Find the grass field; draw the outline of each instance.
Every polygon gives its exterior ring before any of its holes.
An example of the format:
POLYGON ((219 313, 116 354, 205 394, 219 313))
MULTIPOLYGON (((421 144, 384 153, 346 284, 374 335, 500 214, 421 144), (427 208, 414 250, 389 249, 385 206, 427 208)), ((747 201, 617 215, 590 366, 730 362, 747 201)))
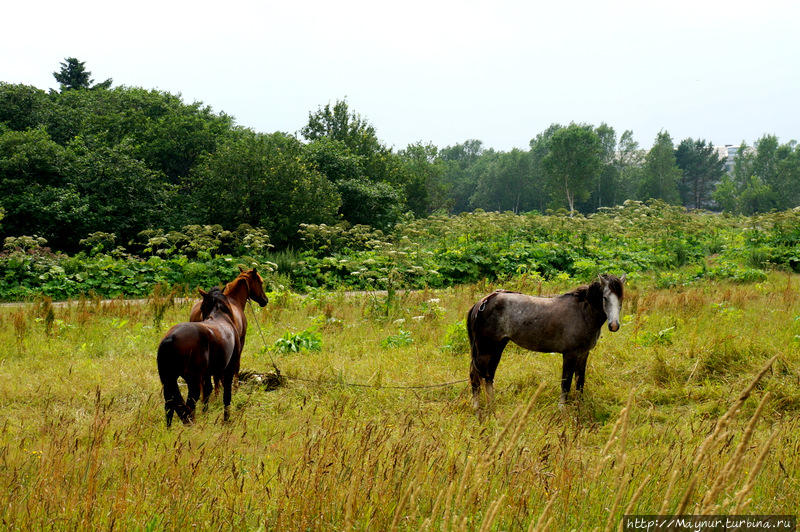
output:
MULTIPOLYGON (((207 529, 350 530, 424 529, 441 530, 617 530, 623 513, 795 513, 800 504, 800 276, 773 272, 764 282, 747 284, 707 281, 666 291, 644 276, 629 282, 623 308, 623 326, 617 334, 605 331, 589 359, 585 395, 558 410, 560 355, 530 353, 509 345, 497 370, 495 410, 481 424, 471 410, 466 382, 428 389, 394 389, 387 386, 438 384, 467 378, 469 356, 461 323, 470 304, 496 287, 482 284, 437 291, 372 296, 318 291, 303 298, 287 293, 273 294, 267 307, 256 311, 269 344, 290 331, 312 330, 322 336, 321 350, 271 354, 289 381, 271 392, 249 378, 234 391, 232 422, 223 424, 221 397, 213 397, 208 412, 198 412, 195 425, 166 428, 154 351, 167 326, 187 318, 189 305, 162 309, 163 299, 141 306, 85 300, 57 309, 44 302, 0 311, 0 521, 5 529, 207 529)), ((271 362, 252 320, 242 360, 243 370, 271 371, 271 362)), ((547 294, 562 292, 568 285, 527 283, 524 276, 503 287, 547 294)))

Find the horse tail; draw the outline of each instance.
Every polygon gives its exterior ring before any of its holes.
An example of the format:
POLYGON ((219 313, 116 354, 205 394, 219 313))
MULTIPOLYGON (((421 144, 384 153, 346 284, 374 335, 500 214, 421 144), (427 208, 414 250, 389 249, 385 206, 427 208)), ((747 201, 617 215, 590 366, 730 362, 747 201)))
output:
POLYGON ((483 301, 483 300, 473 305, 468 312, 466 318, 466 326, 471 352, 471 364, 473 368, 477 369, 475 365, 475 360, 478 355, 477 334, 476 327, 481 305, 483 301))
POLYGON ((173 413, 177 413, 180 419, 185 420, 188 415, 188 409, 178 386, 177 379, 180 374, 179 361, 180 357, 177 356, 175 341, 174 336, 170 335, 161 341, 158 348, 157 355, 157 363, 159 375, 162 384, 165 403, 166 420, 167 426, 170 426, 173 413))

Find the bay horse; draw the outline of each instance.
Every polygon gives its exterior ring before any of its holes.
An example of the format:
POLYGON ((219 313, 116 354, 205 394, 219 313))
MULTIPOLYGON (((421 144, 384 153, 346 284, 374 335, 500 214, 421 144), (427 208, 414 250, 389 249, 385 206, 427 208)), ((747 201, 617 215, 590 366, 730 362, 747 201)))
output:
POLYGON ((609 331, 616 332, 619 328, 619 316, 626 277, 604 274, 591 283, 555 297, 536 297, 503 290, 498 290, 484 297, 469 310, 466 324, 471 347, 471 360, 470 377, 474 410, 478 412, 481 381, 484 381, 488 404, 492 405, 494 394, 493 381, 502 353, 509 340, 526 349, 541 352, 557 352, 562 354, 562 368, 560 408, 566 403, 574 374, 576 381, 576 389, 582 393, 589 351, 596 345, 603 323, 608 322, 609 331))
POLYGON ((186 322, 175 325, 166 333, 159 345, 157 353, 157 363, 165 401, 166 423, 170 427, 175 412, 185 424, 193 422, 195 407, 201 393, 206 407, 212 390, 211 377, 223 383, 224 420, 228 421, 233 377, 238 372, 241 352, 240 336, 234 325, 233 307, 221 290, 213 287, 209 292, 199 291, 202 297, 201 312, 205 319, 200 322, 186 322), (189 387, 185 403, 177 384, 178 377, 182 377, 189 387))
MULTIPOLYGON (((254 267, 246 271, 240 267, 240 274, 232 281, 225 286, 222 291, 231 303, 234 325, 239 335, 241 348, 243 348, 247 331, 247 321, 244 310, 247 300, 252 299, 262 307, 269 303, 263 288, 263 280, 254 267)), ((200 322, 205 318, 201 310, 201 301, 197 301, 190 311, 190 322, 200 322)))

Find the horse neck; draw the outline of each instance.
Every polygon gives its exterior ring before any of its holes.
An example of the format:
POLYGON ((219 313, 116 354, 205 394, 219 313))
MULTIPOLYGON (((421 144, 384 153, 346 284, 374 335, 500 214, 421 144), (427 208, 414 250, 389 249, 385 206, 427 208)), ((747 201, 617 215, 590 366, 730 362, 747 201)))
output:
POLYGON ((239 277, 227 285, 223 291, 223 292, 229 299, 233 303, 241 309, 243 309, 249 296, 249 290, 247 281, 244 277, 239 277))
POLYGON ((587 289, 585 301, 593 316, 594 320, 598 327, 601 327, 607 318, 603 305, 603 295, 602 286, 599 291, 597 290, 592 290, 593 286, 591 284, 587 289), (600 297, 596 297, 598 293, 600 297))

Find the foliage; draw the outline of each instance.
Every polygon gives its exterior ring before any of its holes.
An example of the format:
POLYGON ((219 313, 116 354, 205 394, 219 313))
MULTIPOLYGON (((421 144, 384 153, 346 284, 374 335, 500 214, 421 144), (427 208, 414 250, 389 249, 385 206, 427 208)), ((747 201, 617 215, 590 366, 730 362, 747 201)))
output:
POLYGON ((60 72, 54 72, 53 76, 59 84, 62 92, 69 90, 84 89, 106 89, 110 87, 113 79, 110 78, 98 84, 92 85, 94 80, 90 77, 92 73, 85 69, 85 63, 73 57, 68 57, 61 64, 60 72))
POLYGON ((590 125, 580 125, 572 123, 568 127, 557 130, 552 136, 549 142, 549 153, 543 158, 543 165, 554 186, 560 189, 565 193, 570 213, 574 212, 575 201, 585 201, 590 195, 590 180, 600 168, 601 163, 602 147, 600 138, 590 125))
POLYGON ((412 344, 414 341, 410 332, 400 328, 396 334, 388 336, 380 341, 380 346, 383 348, 394 348, 407 346, 412 344))
POLYGON ((246 130, 238 130, 224 141, 215 153, 204 158, 197 171, 199 178, 191 192, 196 221, 213 220, 226 227, 234 227, 241 223, 264 228, 277 243, 285 243, 295 234, 300 223, 318 223, 334 221, 341 200, 333 185, 324 176, 304 162, 302 158, 302 146, 296 138, 280 133, 265 135, 246 130))
POLYGON ((319 351, 322 347, 322 339, 321 334, 312 329, 307 329, 298 333, 286 332, 284 335, 274 342, 273 347, 278 353, 298 353, 306 351, 319 351))
POLYGON ((10 237, 0 260, 0 299, 23 299, 40 293, 60 300, 93 292, 107 296, 146 294, 154 284, 164 282, 189 289, 223 284, 235 276, 238 264, 259 265, 281 277, 267 278, 267 282, 302 290, 317 288, 339 288, 360 290, 441 287, 487 280, 506 280, 523 275, 544 279, 563 277, 586 282, 603 272, 657 273, 661 286, 676 286, 694 283, 704 278, 752 281, 763 277, 770 268, 800 271, 800 209, 750 217, 734 217, 692 212, 657 201, 645 202, 628 201, 623 207, 603 208, 591 217, 577 216, 477 212, 451 216, 438 215, 422 219, 408 218, 387 233, 361 225, 302 224, 298 239, 302 248, 273 252, 266 232, 243 225, 231 232, 218 225, 189 225, 175 231, 150 230, 139 233, 130 244, 121 243, 109 233, 97 232, 82 240, 83 251, 72 256, 46 249, 48 240, 41 237, 10 237))
POLYGON ((725 160, 717 155, 712 144, 703 140, 694 140, 690 138, 682 140, 675 151, 676 163, 683 173, 679 186, 682 201, 684 205, 697 209, 702 208, 709 208, 713 206, 711 194, 715 186, 725 174, 724 165, 725 160))
POLYGON ((671 136, 666 131, 661 131, 657 135, 653 146, 645 158, 642 180, 639 186, 639 199, 646 199, 650 198, 659 199, 672 204, 680 204, 680 198, 678 184, 682 174, 681 170, 677 165, 675 153, 671 136))

